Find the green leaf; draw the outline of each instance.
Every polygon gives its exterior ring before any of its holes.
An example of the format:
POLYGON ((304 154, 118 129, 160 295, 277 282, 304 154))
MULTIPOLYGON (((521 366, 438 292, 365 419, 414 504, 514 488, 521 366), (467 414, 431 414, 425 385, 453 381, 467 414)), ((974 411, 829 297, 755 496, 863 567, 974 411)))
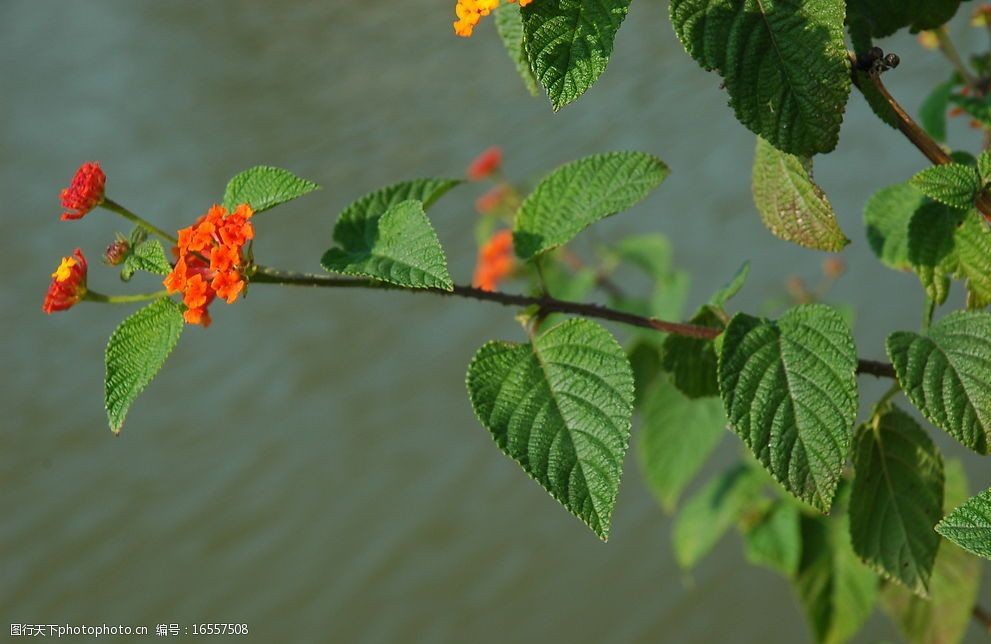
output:
MULTIPOLYGON (((523 202, 517 215, 514 228, 514 246, 519 257, 528 260, 539 254, 568 243, 573 237, 593 223, 635 205, 660 185, 669 172, 668 167, 653 155, 637 152, 618 152, 590 156, 567 164, 555 170, 543 179, 523 202)), ((546 4, 543 0, 534 6, 546 4)))
POLYGON ((453 286, 443 249, 424 211, 424 205, 420 200, 410 199, 389 206, 384 213, 368 216, 370 209, 355 214, 354 218, 347 218, 350 209, 345 211, 335 228, 334 239, 339 245, 327 251, 320 262, 326 270, 343 274, 367 277, 410 288, 434 288, 451 291, 453 286))
POLYGON ((951 103, 961 108, 970 116, 985 126, 991 126, 991 102, 986 98, 953 94, 949 99, 951 103))
POLYGON ((745 261, 740 267, 728 283, 718 290, 710 299, 709 304, 720 309, 724 308, 728 301, 737 295, 744 285, 750 273, 750 261, 745 261))
POLYGON ((921 124, 934 140, 945 143, 947 135, 947 113, 949 106, 950 97, 954 89, 959 83, 956 77, 936 86, 922 103, 919 113, 921 124))
MULTIPOLYGON (((967 551, 947 544, 944 539, 937 556, 930 583, 930 600, 922 599, 900 586, 891 584, 887 585, 882 596, 886 610, 894 619, 901 629, 907 640, 913 644, 954 643, 962 641, 971 619, 972 608, 976 602, 982 570, 981 562, 967 551)), ((964 469, 959 461, 947 461, 946 466, 944 510, 948 511, 966 500, 969 495, 964 469)))
POLYGON ((223 203, 224 207, 230 210, 243 203, 248 203, 256 214, 297 198, 320 188, 317 184, 301 178, 286 170, 268 166, 258 166, 238 174, 230 180, 226 188, 223 203))
MULTIPOLYGON (((718 360, 713 341, 671 334, 666 337, 663 344, 662 368, 667 372, 672 374, 674 385, 686 396, 693 399, 719 395, 718 376, 717 377, 718 360)), ((713 328, 722 329, 724 325, 722 319, 707 307, 703 307, 691 320, 692 324, 713 328)))
POLYGON ((125 319, 112 334, 106 349, 105 403, 111 430, 116 434, 120 432, 129 408, 136 398, 156 375, 179 340, 183 327, 183 316, 181 306, 169 298, 162 298, 151 303, 125 319))
POLYGON ((800 519, 801 514, 797 506, 788 501, 778 501, 773 504, 758 521, 744 532, 744 550, 747 560, 753 564, 767 567, 778 572, 787 577, 791 577, 797 572, 801 559, 802 549, 800 519))
POLYGON ((984 150, 981 153, 977 159, 977 165, 978 173, 983 184, 986 185, 991 181, 991 151, 984 150))
POLYGON ((812 628, 816 641, 826 644, 838 644, 845 642, 857 632, 870 615, 877 598, 877 576, 857 559, 849 543, 848 518, 844 515, 832 520, 819 517, 802 517, 802 556, 795 582, 808 621, 812 628))
POLYGON ((532 70, 525 50, 523 28, 521 13, 519 6, 514 4, 503 4, 494 11, 496 30, 509 56, 515 65, 520 76, 529 93, 535 97, 538 92, 537 80, 532 70))
POLYGON ((741 464, 710 481, 687 501, 676 518, 673 531, 673 545, 677 561, 683 569, 693 568, 718 542, 728 529, 736 523, 747 506, 757 498, 762 480, 741 464))
POLYGON ((969 499, 961 505, 957 507, 939 522, 936 527, 936 531, 958 546, 983 558, 991 559, 991 488, 969 499))
POLYGON ((636 437, 636 452, 639 464, 650 489, 666 512, 673 512, 681 493, 696 475, 722 439, 726 426, 726 420, 719 399, 693 400, 686 397, 667 378, 658 378, 643 396, 642 422, 636 437))
POLYGON ((909 257, 909 226, 913 216, 927 201, 925 195, 917 188, 907 183, 902 183, 887 187, 874 194, 867 202, 864 212, 864 219, 867 230, 867 238, 872 250, 884 264, 897 270, 909 270, 913 267, 909 257))
POLYGON ((930 578, 939 545, 939 537, 933 529, 942 514, 944 477, 942 459, 936 447, 925 432, 912 417, 895 406, 861 427, 856 440, 854 466, 856 472, 849 507, 851 535, 853 548, 865 563, 886 578, 899 582, 920 596, 928 596, 930 578))
POLYGON ((894 365, 900 385, 910 400, 933 424, 949 433, 966 446, 982 454, 988 454, 988 434, 991 429, 991 324, 991 316, 985 312, 954 312, 933 325, 925 335, 902 331, 891 334, 887 341, 887 352, 894 365))
POLYGON ((172 268, 159 241, 152 239, 146 239, 133 247, 121 266, 121 279, 128 282, 137 270, 159 275, 168 275, 172 268))
POLYGON ((911 27, 913 32, 932 29, 939 27, 955 15, 961 0, 848 0, 851 14, 855 12, 865 20, 870 27, 870 33, 875 38, 888 37, 904 27, 911 27))
POLYGON ((634 389, 632 370, 621 347, 605 329, 589 320, 577 319, 554 326, 527 345, 504 342, 489 342, 477 352, 468 369, 467 384, 472 407, 480 421, 492 434, 499 448, 514 460, 549 493, 604 540, 608 537, 610 519, 618 492, 624 457, 629 441, 634 389))
POLYGON ((733 109, 741 123, 782 151, 803 157, 835 149, 851 82, 843 30, 845 11, 843 0, 827 0, 796 2, 792 0, 671 0, 670 14, 676 33, 688 52, 705 69, 718 71, 723 76, 733 109))
POLYGON ((955 247, 956 230, 966 213, 936 202, 926 201, 913 214, 908 227, 908 250, 909 260, 923 285, 929 298, 939 304, 945 302, 949 292, 950 279, 954 273, 959 263, 955 247))
POLYGON ((660 281, 668 278, 673 273, 673 247, 667 237, 658 233, 647 233, 625 238, 614 244, 608 249, 610 254, 609 259, 614 262, 626 262, 638 268, 651 278, 660 281))
POLYGON ((976 197, 981 188, 980 178, 975 169, 967 165, 956 163, 928 167, 911 178, 911 183, 929 197, 951 207, 961 209, 967 209, 972 207, 976 197))
POLYGON ((525 42, 531 69, 545 89, 555 111, 574 101, 587 91, 604 71, 612 52, 615 36, 627 13, 631 0, 540 0, 521 9, 525 42))
POLYGON ((984 309, 991 303, 991 234, 986 224, 976 212, 972 211, 964 217, 960 226, 956 228, 954 236, 956 265, 955 275, 965 281, 967 290, 967 307, 971 309, 984 309))
POLYGON ((752 190, 754 202, 766 227, 776 236, 804 247, 836 253, 849 243, 839 226, 834 211, 823 191, 811 178, 812 159, 804 159, 780 151, 758 136, 752 178, 752 190))
POLYGON ((788 311, 776 322, 737 313, 725 331, 719 362, 720 390, 730 424, 773 477, 795 496, 824 512, 828 512, 849 452, 852 426, 857 412, 856 351, 849 327, 838 312, 824 305, 801 305, 788 311))

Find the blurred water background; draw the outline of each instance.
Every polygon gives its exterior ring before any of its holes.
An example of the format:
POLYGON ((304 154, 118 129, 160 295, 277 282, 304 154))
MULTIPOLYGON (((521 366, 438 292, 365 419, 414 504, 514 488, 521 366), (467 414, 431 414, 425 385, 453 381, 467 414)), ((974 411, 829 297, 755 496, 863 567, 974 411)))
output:
MULTIPOLYGON (((493 143, 505 147, 509 175, 526 179, 583 154, 637 148, 662 156, 674 169, 664 186, 643 205, 598 227, 601 240, 656 230, 676 240, 676 262, 693 274, 689 309, 702 302, 749 257, 754 270, 735 307, 757 310, 793 273, 814 280, 824 256, 774 240, 761 226, 748 193, 754 137, 734 120, 716 76, 702 72, 674 38, 663 1, 636 0, 607 71, 585 98, 559 113, 527 95, 488 23, 469 41, 451 34, 452 0, 211 0, 4 0, 0 5, 0 183, 5 231, 0 237, 3 385, 0 391, 0 622, 154 624, 246 621, 256 641, 408 642, 800 642, 809 639, 800 609, 785 581, 745 563, 735 533, 691 574, 679 572, 670 549, 671 522, 649 496, 630 453, 609 544, 601 543, 495 448, 472 414, 463 385, 466 363, 483 341, 522 336, 509 311, 484 304, 391 294, 259 287, 235 307, 214 306, 214 327, 188 330, 163 372, 135 406, 121 439, 110 436, 102 408, 103 346, 124 310, 90 305, 46 318, 39 307, 56 260, 79 244, 92 260, 91 284, 113 291, 115 279, 97 260, 120 223, 103 211, 77 223, 58 223, 58 193, 82 160, 101 160, 114 198, 173 230, 186 224, 219 198, 229 176, 256 163, 286 167, 326 187, 258 221, 257 257, 271 265, 315 271, 339 209, 365 192, 407 177, 460 174, 471 157, 493 143)), ((819 160, 816 173, 854 242, 843 255, 852 273, 838 283, 833 297, 857 307, 856 334, 862 355, 881 359, 887 332, 918 325, 922 293, 910 276, 879 269, 864 240, 861 207, 873 191, 924 168, 926 160, 852 96, 837 154, 819 160)), ((431 212, 457 281, 468 282, 474 260, 472 187, 447 196, 431 212)), ((888 78, 892 91, 915 112, 927 89, 950 74, 945 62, 904 35, 885 44, 904 61, 888 78)), ((988 466, 939 434, 945 452, 966 461, 974 491, 991 483, 988 466)), ((894 629, 876 613, 859 641, 894 640, 894 629)), ((728 435, 710 471, 736 459, 740 442, 728 435)), ((959 20, 960 44, 985 44, 959 20)), ((953 124, 952 137, 973 142, 962 123, 953 124)))

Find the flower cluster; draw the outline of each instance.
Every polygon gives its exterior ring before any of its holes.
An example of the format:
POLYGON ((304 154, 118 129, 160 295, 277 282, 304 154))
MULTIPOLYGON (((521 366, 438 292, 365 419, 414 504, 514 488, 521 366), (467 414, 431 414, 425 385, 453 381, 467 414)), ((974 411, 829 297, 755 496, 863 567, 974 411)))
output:
POLYGON ((106 177, 99 164, 95 162, 83 164, 76 172, 69 186, 61 191, 61 204, 65 210, 61 216, 61 220, 75 220, 81 218, 104 201, 106 177))
POLYGON ((84 298, 87 291, 87 262, 81 250, 77 248, 72 256, 64 257, 55 272, 52 273, 52 280, 45 298, 43 306, 43 311, 48 314, 69 309, 84 298))
POLYGON ((512 273, 515 264, 513 252, 512 230, 505 229, 496 233, 480 248, 473 281, 473 286, 486 291, 495 291, 499 282, 512 273))
POLYGON ((222 206, 213 206, 191 226, 178 231, 178 246, 175 250, 177 261, 172 271, 163 283, 170 294, 182 292, 186 309, 184 316, 187 323, 208 326, 211 320, 207 308, 216 296, 232 304, 245 288, 245 272, 248 262, 244 252, 244 245, 255 236, 251 220, 254 211, 246 204, 240 204, 231 214, 222 206))
MULTIPOLYGON (((471 36, 474 28, 483 16, 487 16, 500 5, 499 0, 458 0, 456 7, 457 20, 453 23, 455 32, 459 36, 466 37, 471 36)), ((534 0, 506 0, 510 2, 519 2, 520 6, 525 6, 534 0)))

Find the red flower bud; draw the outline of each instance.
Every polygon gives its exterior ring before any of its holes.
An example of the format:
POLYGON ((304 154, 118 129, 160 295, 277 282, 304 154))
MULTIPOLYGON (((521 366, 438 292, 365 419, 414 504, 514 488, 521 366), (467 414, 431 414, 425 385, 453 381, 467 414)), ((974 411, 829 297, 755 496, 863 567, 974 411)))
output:
POLYGON ((502 149, 496 145, 486 150, 472 161, 467 170, 467 175, 470 181, 479 181, 485 179, 500 169, 502 162, 502 149))
POLYGON ((76 172, 69 186, 61 191, 61 205, 66 209, 61 216, 61 220, 73 220, 81 218, 104 201, 106 176, 97 162, 83 164, 76 172))

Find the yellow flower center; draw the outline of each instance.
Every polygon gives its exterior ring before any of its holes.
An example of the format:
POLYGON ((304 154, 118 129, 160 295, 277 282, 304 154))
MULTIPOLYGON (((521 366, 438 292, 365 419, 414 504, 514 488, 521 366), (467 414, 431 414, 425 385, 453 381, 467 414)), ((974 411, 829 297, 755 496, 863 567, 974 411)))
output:
POLYGON ((52 275, 53 278, 58 282, 65 282, 71 275, 71 269, 77 265, 77 261, 71 257, 64 257, 61 261, 60 265, 52 275))

